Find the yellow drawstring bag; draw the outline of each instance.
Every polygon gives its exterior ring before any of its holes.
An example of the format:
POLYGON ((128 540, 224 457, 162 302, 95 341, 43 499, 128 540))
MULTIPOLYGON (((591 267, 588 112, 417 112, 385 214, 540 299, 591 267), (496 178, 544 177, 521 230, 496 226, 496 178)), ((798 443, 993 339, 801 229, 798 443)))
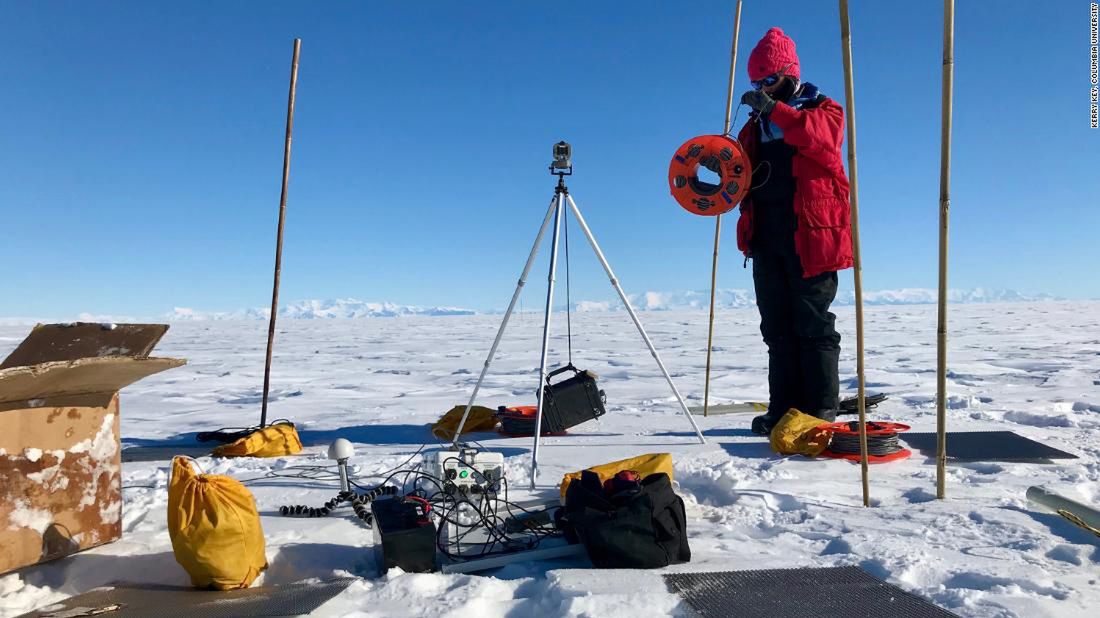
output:
MULTIPOLYGON (((481 406, 472 406, 469 415, 463 429, 463 434, 475 432, 494 431, 498 422, 494 410, 481 406)), ((432 434, 442 440, 453 440, 460 421, 465 410, 466 405, 460 405, 453 408, 443 415, 432 427, 432 434)))
POLYGON ((176 456, 173 461, 169 490, 167 520, 176 561, 187 571, 195 587, 228 590, 248 587, 267 566, 264 536, 253 496, 239 481, 224 475, 196 474, 188 457, 176 456))
POLYGON ((828 422, 816 417, 801 412, 794 408, 790 408, 770 433, 770 445, 775 452, 784 455, 799 454, 811 457, 816 457, 827 448, 831 436, 831 432, 823 428, 828 422))
POLYGON ((213 456, 226 457, 275 457, 298 454, 304 448, 293 424, 288 422, 279 422, 260 429, 231 443, 216 447, 212 452, 213 456))
MULTIPOLYGON (((625 470, 635 470, 643 478, 658 472, 667 474, 671 482, 673 478, 673 467, 671 453, 653 453, 595 466, 587 469, 596 473, 602 483, 613 477, 619 472, 625 470)), ((575 479, 579 480, 582 475, 582 470, 564 475, 560 490, 562 503, 564 504, 566 491, 570 482, 575 479)))

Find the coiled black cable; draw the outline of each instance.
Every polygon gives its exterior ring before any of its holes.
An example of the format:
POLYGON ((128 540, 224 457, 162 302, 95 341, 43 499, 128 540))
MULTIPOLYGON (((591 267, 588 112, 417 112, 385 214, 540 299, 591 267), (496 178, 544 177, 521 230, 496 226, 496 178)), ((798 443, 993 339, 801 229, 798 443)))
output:
MULTIPOLYGON (((871 434, 867 435, 868 456, 886 456, 899 452, 901 448, 898 439, 898 433, 871 434)), ((834 433, 829 446, 830 451, 840 454, 861 454, 859 434, 841 433, 834 433)))
POLYGON ((287 505, 279 507, 280 512, 283 516, 294 517, 325 517, 340 504, 348 498, 343 491, 335 497, 326 502, 322 507, 313 507, 305 505, 287 505))
POLYGON ((397 494, 397 487, 389 485, 382 485, 362 494, 351 491, 341 492, 320 507, 313 507, 302 505, 290 505, 279 507, 281 515, 289 517, 325 517, 342 504, 347 503, 351 505, 356 516, 368 526, 372 525, 373 518, 369 505, 373 500, 381 496, 397 494))
POLYGON ((383 496, 395 495, 397 492, 397 487, 390 485, 377 487, 363 494, 357 494, 354 492, 347 492, 351 494, 350 503, 356 516, 366 524, 371 525, 373 521, 373 516, 369 507, 370 503, 377 498, 383 496))

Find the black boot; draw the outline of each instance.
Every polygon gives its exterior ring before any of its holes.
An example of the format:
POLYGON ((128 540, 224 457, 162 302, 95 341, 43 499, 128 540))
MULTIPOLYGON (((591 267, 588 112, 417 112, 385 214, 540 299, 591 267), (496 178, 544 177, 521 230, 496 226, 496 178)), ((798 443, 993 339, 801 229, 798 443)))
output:
POLYGON ((831 423, 835 422, 838 410, 834 409, 822 409, 815 411, 812 415, 824 421, 831 423))
POLYGON ((764 436, 768 436, 773 428, 777 425, 785 413, 774 414, 770 410, 768 413, 756 417, 752 420, 751 427, 752 433, 764 436))

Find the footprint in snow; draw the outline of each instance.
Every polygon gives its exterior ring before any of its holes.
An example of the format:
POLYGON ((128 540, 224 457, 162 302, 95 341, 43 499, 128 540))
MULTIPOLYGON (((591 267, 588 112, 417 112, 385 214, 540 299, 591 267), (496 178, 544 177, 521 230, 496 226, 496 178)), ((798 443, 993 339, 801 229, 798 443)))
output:
POLYGON ((930 492, 922 488, 915 488, 903 493, 902 497, 912 504, 916 504, 930 502, 936 499, 936 496, 930 492))
POLYGON ((996 464, 988 463, 960 463, 959 466, 963 468, 971 470, 979 474, 990 475, 998 474, 1005 471, 1004 467, 996 464))
POLYGON ((983 573, 971 572, 961 572, 953 575, 942 584, 947 588, 962 588, 983 591, 989 591, 998 588, 1005 588, 1016 587, 1022 590, 1036 595, 1049 597, 1059 600, 1064 600, 1069 597, 1069 593, 1065 586, 1056 582, 1050 587, 1040 585, 1026 579, 1013 579, 988 575, 983 573))
POLYGON ((821 555, 846 555, 852 553, 852 545, 847 541, 840 538, 835 538, 830 541, 821 552, 821 555))
POLYGON ((1076 427, 1077 425, 1074 420, 1063 414, 1054 413, 1042 414, 1020 411, 1009 411, 1004 414, 1004 419, 1011 422, 1023 425, 1038 427, 1076 427))
MULTIPOLYGON (((261 403, 262 399, 262 392, 254 390, 245 394, 234 397, 225 397, 218 399, 218 403, 240 405, 247 405, 261 403)), ((271 402, 288 398, 297 397, 303 395, 303 391, 299 390, 285 390, 281 391, 276 391, 269 394, 268 401, 271 402)))
POLYGON ((1045 556, 1050 559, 1075 565, 1076 566, 1082 566, 1084 562, 1081 557, 1079 549, 1073 546, 1064 544, 1059 544, 1046 553, 1045 556))

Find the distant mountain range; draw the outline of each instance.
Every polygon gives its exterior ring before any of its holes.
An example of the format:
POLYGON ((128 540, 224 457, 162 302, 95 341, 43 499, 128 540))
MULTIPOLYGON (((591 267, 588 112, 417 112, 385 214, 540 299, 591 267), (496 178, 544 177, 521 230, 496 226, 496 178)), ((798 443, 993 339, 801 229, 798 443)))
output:
MULTIPOLYGON (((293 319, 331 319, 386 318, 410 316, 441 316, 474 315, 480 313, 501 313, 502 310, 485 312, 453 307, 426 307, 403 305, 386 302, 369 302, 353 299, 299 301, 282 307, 278 317, 293 319)), ((653 291, 630 295, 631 303, 640 311, 658 311, 704 309, 709 307, 709 290, 662 292, 653 291)), ((976 288, 968 290, 949 290, 949 303, 1031 302, 1059 299, 1048 294, 1025 294, 1014 290, 976 288)), ((906 289, 865 292, 863 301, 868 305, 906 305, 936 303, 937 296, 936 290, 914 288, 906 289)), ((177 308, 163 317, 169 321, 214 320, 246 320, 269 319, 269 308, 244 309, 230 312, 207 312, 184 308, 177 308)), ((737 289, 721 289, 716 296, 716 305, 724 309, 755 307, 755 295, 751 290, 737 289)), ((622 310, 619 300, 576 301, 573 306, 576 312, 596 312, 622 310)), ((835 305, 845 306, 854 304, 854 292, 845 290, 838 295, 835 305)))
MULTIPOLYGON (((331 300, 302 300, 283 306, 278 317, 288 319, 333 319, 390 318, 412 316, 454 316, 502 313, 503 309, 484 312, 455 307, 402 305, 388 302, 370 302, 354 299, 335 299, 331 300)), ((269 316, 269 308, 255 308, 230 311, 207 311, 178 307, 167 314, 143 317, 84 313, 62 318, 0 317, 0 326, 69 321, 104 322, 135 322, 164 321, 173 322, 211 320, 266 320, 269 316)), ((664 292, 652 291, 630 295, 631 303, 640 311, 704 310, 709 306, 709 290, 664 292)), ((1028 294, 1008 289, 975 288, 967 290, 949 290, 949 303, 1035 302, 1063 299, 1047 294, 1028 294)), ((864 292, 865 305, 917 305, 937 302, 937 292, 931 289, 909 288, 903 289, 864 292)), ((716 296, 716 305, 723 309, 755 307, 755 294, 749 289, 720 289, 716 296)), ((617 300, 587 300, 575 302, 573 306, 575 312, 622 311, 621 301, 617 300)), ((839 293, 834 305, 849 306, 854 304, 854 292, 847 290, 839 293)))
MULTIPOLYGON (((1033 302, 1059 300, 1064 300, 1048 293, 1028 294, 1009 289, 992 289, 979 287, 967 290, 948 290, 948 302, 957 303, 1033 302)), ((938 302, 938 291, 930 289, 911 288, 907 289, 866 292, 863 301, 868 304, 879 305, 925 304, 938 302)), ((838 295, 836 304, 845 305, 855 305, 854 291, 847 290, 838 295)))
MULTIPOLYGON (((332 300, 303 300, 281 307, 278 314, 280 318, 299 319, 325 319, 340 318, 347 319, 416 316, 439 316, 472 315, 478 312, 466 309, 450 307, 425 307, 402 305, 386 302, 370 302, 353 299, 336 299, 332 300)), ((270 308, 256 308, 225 312, 207 312, 178 307, 164 317, 169 321, 214 320, 267 320, 270 315, 270 308)))
MULTIPOLYGON (((709 308, 709 290, 671 292, 647 292, 630 296, 631 302, 638 310, 654 311, 709 308)), ((1060 299, 1048 294, 1027 294, 1007 289, 974 288, 967 290, 949 290, 948 301, 954 303, 1033 302, 1060 299)), ((863 300, 866 305, 907 305, 937 303, 937 290, 918 288, 902 289, 865 292, 863 300)), ((719 289, 716 295, 716 306, 723 308, 755 307, 755 292, 743 289, 719 289)), ((576 311, 606 311, 621 308, 620 301, 582 301, 574 304, 576 311)), ((854 291, 846 290, 839 293, 833 305, 838 306, 855 305, 854 291)))

